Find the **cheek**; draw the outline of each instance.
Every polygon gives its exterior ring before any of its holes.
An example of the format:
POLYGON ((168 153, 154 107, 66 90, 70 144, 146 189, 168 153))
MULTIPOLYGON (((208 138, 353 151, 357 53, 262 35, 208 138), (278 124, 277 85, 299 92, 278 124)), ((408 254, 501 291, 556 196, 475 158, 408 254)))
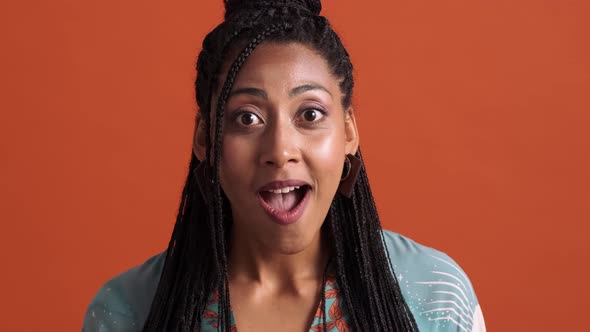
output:
POLYGON ((310 166, 312 172, 316 173, 314 176, 320 185, 321 190, 325 185, 329 185, 329 192, 335 191, 335 184, 340 181, 344 158, 345 151, 344 140, 344 136, 337 131, 337 134, 333 134, 320 137, 308 144, 304 153, 307 157, 307 161, 310 166))
POLYGON ((251 185, 247 182, 254 177, 252 175, 255 171, 252 160, 253 151, 252 151, 252 144, 246 144, 245 140, 234 139, 231 137, 224 139, 220 164, 220 176, 221 186, 231 202, 238 196, 235 193, 238 188, 247 188, 251 185))

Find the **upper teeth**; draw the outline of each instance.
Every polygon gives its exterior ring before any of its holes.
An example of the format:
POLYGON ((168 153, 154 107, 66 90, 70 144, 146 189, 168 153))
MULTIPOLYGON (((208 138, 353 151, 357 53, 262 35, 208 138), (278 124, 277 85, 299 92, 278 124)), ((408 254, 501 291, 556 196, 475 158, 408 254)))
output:
POLYGON ((267 190, 270 192, 277 194, 282 194, 287 193, 296 189, 298 189, 301 187, 299 186, 290 186, 292 187, 287 187, 274 190, 267 190))

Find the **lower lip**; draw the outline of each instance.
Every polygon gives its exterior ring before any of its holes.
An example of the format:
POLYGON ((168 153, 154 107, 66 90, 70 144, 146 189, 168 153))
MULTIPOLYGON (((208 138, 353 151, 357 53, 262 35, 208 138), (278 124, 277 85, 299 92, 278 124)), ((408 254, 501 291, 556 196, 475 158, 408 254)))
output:
POLYGON ((294 223, 300 219, 304 212, 307 204, 309 200, 311 189, 308 188, 304 196, 297 206, 292 209, 288 211, 279 211, 274 209, 265 202, 259 194, 258 197, 265 212, 270 216, 272 220, 278 224, 283 225, 289 225, 294 223))

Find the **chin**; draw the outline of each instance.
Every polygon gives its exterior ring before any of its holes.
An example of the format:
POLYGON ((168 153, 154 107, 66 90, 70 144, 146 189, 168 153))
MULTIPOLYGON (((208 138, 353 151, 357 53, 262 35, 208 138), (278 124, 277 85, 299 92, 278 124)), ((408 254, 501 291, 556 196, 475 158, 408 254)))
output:
POLYGON ((292 255, 297 254, 304 251, 305 249, 309 248, 312 243, 312 241, 315 237, 311 234, 303 234, 299 233, 297 234, 285 234, 282 236, 277 234, 272 241, 268 243, 268 247, 272 250, 276 250, 276 252, 285 255, 292 255))
POLYGON ((281 244, 276 248, 279 253, 283 255, 294 255, 302 252, 308 247, 300 244, 281 244))

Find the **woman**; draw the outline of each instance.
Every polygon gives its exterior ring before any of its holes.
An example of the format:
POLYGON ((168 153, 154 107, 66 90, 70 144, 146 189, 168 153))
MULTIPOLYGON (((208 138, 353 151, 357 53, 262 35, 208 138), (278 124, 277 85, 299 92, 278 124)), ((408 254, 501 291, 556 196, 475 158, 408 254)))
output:
POLYGON ((358 133, 351 101, 353 88, 352 65, 345 49, 325 18, 320 15, 320 1, 248 1, 226 0, 225 20, 206 37, 197 64, 196 94, 198 106, 192 157, 175 227, 167 251, 109 281, 98 293, 88 309, 83 331, 349 331, 484 331, 483 320, 475 295, 467 277, 449 257, 392 232, 382 230, 360 153, 358 133))

